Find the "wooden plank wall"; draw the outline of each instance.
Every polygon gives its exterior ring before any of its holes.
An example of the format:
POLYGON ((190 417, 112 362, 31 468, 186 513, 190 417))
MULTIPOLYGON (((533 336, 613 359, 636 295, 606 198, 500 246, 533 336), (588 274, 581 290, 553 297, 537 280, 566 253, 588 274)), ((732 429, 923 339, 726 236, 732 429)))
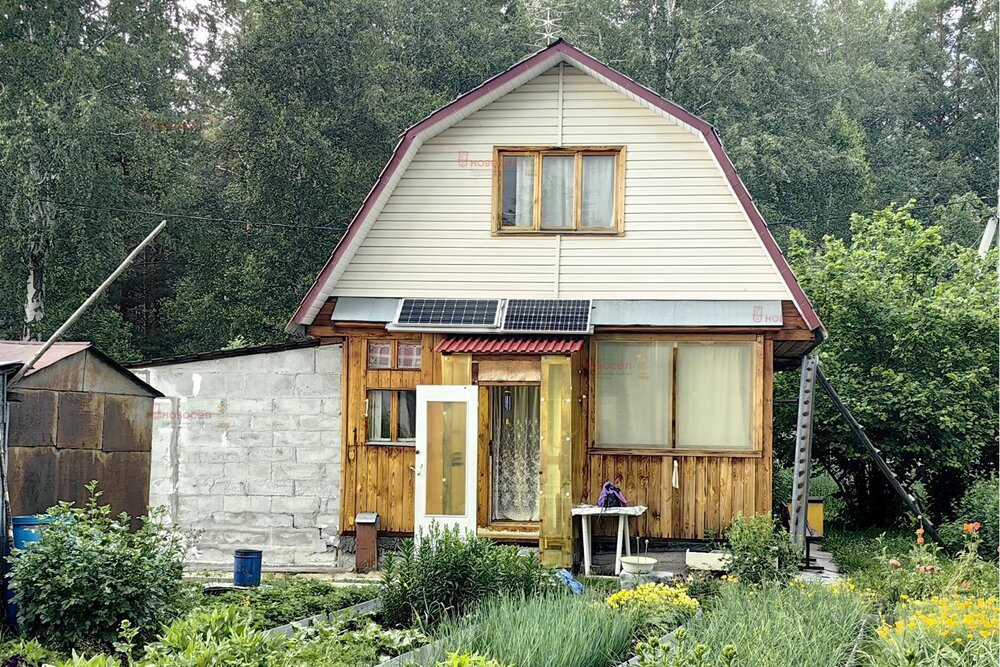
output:
MULTIPOLYGON (((620 485, 629 501, 650 507, 638 523, 640 537, 701 539, 722 532, 735 514, 769 513, 771 509, 773 342, 769 336, 764 340, 762 451, 738 456, 604 453, 587 447, 589 440, 588 397, 587 346, 573 358, 574 390, 580 392, 575 404, 580 419, 574 419, 574 469, 581 471, 573 483, 573 502, 593 503, 605 479, 620 485), (677 461, 679 489, 672 486, 673 464, 677 461)), ((365 445, 364 401, 367 387, 403 389, 441 382, 440 362, 432 350, 441 337, 435 334, 388 334, 382 327, 354 328, 337 327, 337 334, 344 336, 345 371, 343 387, 345 424, 341 497, 341 532, 353 532, 356 513, 363 511, 378 511, 383 533, 407 534, 413 532, 414 448, 408 445, 365 445), (371 371, 367 369, 366 339, 422 340, 423 360, 421 371, 371 371)), ((613 534, 614 527, 611 520, 597 522, 597 534, 613 534)))

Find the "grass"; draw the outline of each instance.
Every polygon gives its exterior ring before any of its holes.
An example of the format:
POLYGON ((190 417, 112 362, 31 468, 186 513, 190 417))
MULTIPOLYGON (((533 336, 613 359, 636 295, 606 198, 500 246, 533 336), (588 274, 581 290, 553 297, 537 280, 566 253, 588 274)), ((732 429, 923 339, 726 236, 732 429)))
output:
MULTIPOLYGON (((811 667, 837 667, 842 664, 853 648, 868 610, 863 598, 848 585, 794 584, 786 587, 770 584, 761 586, 725 585, 718 596, 712 600, 701 616, 692 620, 681 633, 681 650, 691 656, 704 651, 704 660, 727 665, 722 656, 731 655, 735 664, 745 667, 786 667, 790 665, 807 665, 811 667)), ((670 649, 666 658, 643 651, 642 666, 675 664, 678 649, 670 649)))
POLYGON ((841 572, 852 576, 871 568, 879 555, 880 547, 877 542, 877 538, 884 534, 884 540, 890 553, 901 554, 909 550, 913 540, 913 534, 908 531, 893 529, 887 531, 879 529, 853 529, 828 526, 822 541, 822 548, 832 554, 841 572))
POLYGON ((439 630, 440 648, 434 660, 443 660, 447 653, 474 653, 497 660, 500 664, 521 667, 603 667, 616 664, 627 654, 631 647, 634 624, 628 615, 616 613, 605 604, 563 594, 546 594, 527 598, 522 595, 495 598, 486 602, 467 618, 455 621, 446 621, 439 630))

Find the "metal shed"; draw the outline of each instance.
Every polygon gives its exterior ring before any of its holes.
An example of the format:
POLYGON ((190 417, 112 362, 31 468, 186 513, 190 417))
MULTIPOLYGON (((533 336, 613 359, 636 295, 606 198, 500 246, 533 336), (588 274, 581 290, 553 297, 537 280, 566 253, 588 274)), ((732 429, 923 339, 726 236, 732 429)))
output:
MULTIPOLYGON (((60 501, 84 502, 88 496, 84 485, 95 479, 115 513, 124 511, 134 516, 145 514, 149 496, 150 457, 154 399, 163 395, 88 342, 55 343, 15 386, 8 388, 9 423, 8 428, 9 490, 12 513, 16 515, 40 513, 60 501)), ((29 362, 42 344, 38 342, 0 341, 0 364, 29 362)))

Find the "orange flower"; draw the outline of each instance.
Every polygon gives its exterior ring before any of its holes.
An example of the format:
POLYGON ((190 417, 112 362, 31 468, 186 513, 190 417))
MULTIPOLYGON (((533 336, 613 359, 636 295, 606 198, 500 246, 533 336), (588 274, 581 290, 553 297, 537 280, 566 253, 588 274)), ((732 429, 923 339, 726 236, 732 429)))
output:
POLYGON ((978 522, 971 523, 967 523, 963 525, 963 529, 965 533, 971 534, 977 532, 981 528, 981 524, 978 522))
POLYGON ((918 537, 923 535, 925 531, 923 531, 925 530, 921 527, 916 530, 916 534, 918 537))
POLYGON ((896 559, 889 559, 888 564, 892 567, 898 569, 902 565, 900 561, 896 559))
POLYGON ((918 545, 922 545, 926 542, 925 541, 923 537, 918 537, 917 539, 917 543, 918 545))

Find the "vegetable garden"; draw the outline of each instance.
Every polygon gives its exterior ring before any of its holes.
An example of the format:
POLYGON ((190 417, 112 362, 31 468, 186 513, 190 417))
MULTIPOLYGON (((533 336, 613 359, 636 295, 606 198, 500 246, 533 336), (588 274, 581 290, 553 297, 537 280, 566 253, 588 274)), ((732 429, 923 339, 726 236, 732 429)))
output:
POLYGON ((797 578, 787 533, 775 529, 770 517, 737 517, 729 530, 729 573, 721 578, 703 575, 620 590, 616 579, 586 578, 584 594, 574 594, 533 556, 519 555, 518 549, 436 526, 383 559, 383 575, 377 584, 355 585, 288 576, 268 576, 261 587, 208 596, 199 582, 181 578, 185 536, 152 513, 134 531, 129 516, 112 517, 95 495, 83 509, 64 505, 52 509, 40 540, 14 556, 11 576, 22 635, 0 644, 2 667, 263 667, 376 665, 609 667, 629 662, 640 667, 904 666, 993 665, 999 650, 996 561, 984 559, 983 526, 975 521, 961 524, 961 551, 952 558, 926 542, 920 530, 906 538, 832 536, 830 545, 851 576, 834 584, 808 583, 797 578), (286 623, 311 619, 287 631, 286 623), (341 610, 371 600, 356 610, 341 610))

